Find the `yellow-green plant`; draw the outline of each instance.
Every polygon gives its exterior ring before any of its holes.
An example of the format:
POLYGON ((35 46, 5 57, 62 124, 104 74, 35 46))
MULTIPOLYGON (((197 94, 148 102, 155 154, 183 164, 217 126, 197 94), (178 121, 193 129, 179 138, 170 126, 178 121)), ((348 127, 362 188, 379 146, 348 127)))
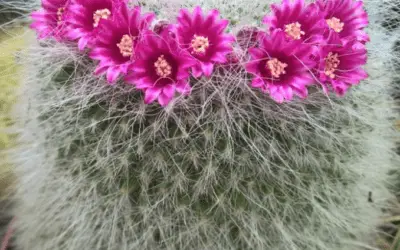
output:
POLYGON ((21 67, 17 64, 15 55, 17 51, 24 47, 24 41, 22 35, 26 30, 23 28, 10 28, 0 34, 0 194, 5 190, 9 183, 11 172, 11 166, 7 159, 7 151, 14 143, 14 136, 10 131, 10 127, 13 123, 11 112, 16 101, 16 93, 19 81, 19 74, 21 71, 21 67))

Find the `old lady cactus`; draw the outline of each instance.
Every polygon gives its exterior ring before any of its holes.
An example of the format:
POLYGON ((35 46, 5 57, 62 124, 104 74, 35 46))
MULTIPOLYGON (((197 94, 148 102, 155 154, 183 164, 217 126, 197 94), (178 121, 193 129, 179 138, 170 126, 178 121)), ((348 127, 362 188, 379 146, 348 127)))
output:
MULTIPOLYGON (((19 191, 16 196, 16 243, 22 249, 329 249, 355 249, 369 244, 368 239, 381 213, 381 203, 389 194, 384 185, 391 162, 390 97, 388 88, 390 67, 383 66, 389 56, 390 36, 379 29, 379 11, 386 10, 375 1, 365 2, 366 9, 370 11, 370 42, 367 46, 356 31, 351 37, 335 35, 328 24, 337 20, 323 12, 323 3, 309 7, 302 1, 286 1, 271 8, 283 18, 292 6, 294 17, 284 29, 269 31, 264 27, 256 28, 250 42, 238 45, 226 31, 240 29, 219 18, 225 16, 229 18, 240 12, 244 20, 251 20, 264 10, 265 1, 241 1, 228 4, 223 0, 201 2, 203 8, 195 7, 195 1, 177 2, 150 0, 131 9, 122 3, 117 8, 105 11, 103 7, 100 22, 96 10, 93 16, 96 38, 87 43, 83 52, 78 49, 77 38, 71 35, 80 27, 71 6, 79 5, 85 7, 86 1, 61 2, 48 0, 41 11, 34 13, 34 27, 40 32, 53 25, 46 39, 32 45, 25 57, 27 97, 21 105, 24 130, 21 140, 31 143, 18 154, 19 191), (318 11, 321 25, 317 39, 308 45, 302 38, 314 25, 301 26, 302 15, 309 15, 308 8, 318 11), (358 85, 367 76, 362 68, 367 50, 370 62, 365 66, 370 76, 358 85), (329 48, 330 34, 340 40, 334 48, 329 48), (47 12, 53 15, 54 19, 42 19, 47 12), (343 98, 329 93, 330 89, 341 95, 347 93, 343 98), (180 3, 189 8, 178 12, 180 3), (344 52, 355 53, 354 61, 344 52), (60 16, 53 13, 61 7, 63 11, 60 16), (93 74, 106 75, 109 81, 93 74), (145 14, 154 10, 158 15, 145 14), (218 8, 207 13, 204 9, 218 8), (177 22, 172 13, 179 16, 177 22)), ((352 21, 338 18, 336 30, 352 21)), ((360 8, 360 2, 349 1, 347 7, 360 8)))

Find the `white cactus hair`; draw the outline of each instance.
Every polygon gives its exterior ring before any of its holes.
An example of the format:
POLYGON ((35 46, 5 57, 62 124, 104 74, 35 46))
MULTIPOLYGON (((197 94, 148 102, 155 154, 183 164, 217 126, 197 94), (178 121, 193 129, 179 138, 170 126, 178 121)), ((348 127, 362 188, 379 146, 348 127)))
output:
POLYGON ((7 27, 11 25, 15 26, 15 25, 17 21, 26 20, 21 18, 27 15, 27 11, 29 11, 33 9, 32 7, 36 5, 35 3, 34 5, 34 0, 4 0, 0 2, 0 30, 4 32, 6 27, 7 27))
MULTIPOLYGON (((370 18, 369 33, 372 41, 368 44, 369 61, 366 67, 370 77, 354 88, 344 97, 325 96, 319 88, 310 89, 309 99, 278 104, 249 86, 247 76, 240 67, 229 72, 220 67, 211 79, 203 79, 193 83, 193 90, 189 98, 179 97, 165 109, 156 104, 144 105, 141 94, 125 83, 109 86, 103 78, 93 76, 94 64, 72 46, 48 41, 38 44, 32 36, 32 46, 21 54, 27 69, 23 84, 25 89, 16 113, 20 114, 21 145, 15 154, 18 180, 14 211, 17 218, 15 242, 18 249, 100 249, 255 249, 298 250, 375 249, 371 240, 387 199, 392 196, 387 188, 388 173, 396 157, 392 120, 394 101, 391 95, 392 54, 391 47, 395 40, 395 32, 387 32, 382 27, 382 15, 393 5, 393 1, 365 0, 365 5, 370 18)), ((233 20, 232 33, 245 25, 258 25, 273 1, 215 0, 146 0, 143 8, 157 13, 160 19, 173 20, 181 7, 192 7, 198 4, 207 9, 218 8, 223 17, 233 20)))

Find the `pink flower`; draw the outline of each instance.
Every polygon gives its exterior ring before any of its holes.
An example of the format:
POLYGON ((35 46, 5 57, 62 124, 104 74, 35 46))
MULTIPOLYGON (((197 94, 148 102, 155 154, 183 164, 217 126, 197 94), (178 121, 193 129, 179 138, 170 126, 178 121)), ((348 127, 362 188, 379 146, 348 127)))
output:
POLYGON ((288 39, 295 40, 301 40, 307 43, 316 43, 323 40, 323 32, 326 25, 324 20, 318 10, 317 6, 314 4, 305 4, 304 0, 296 0, 292 1, 288 0, 283 0, 281 5, 273 4, 271 6, 272 14, 269 16, 264 17, 263 22, 268 25, 270 32, 276 29, 280 29, 285 32, 288 39))
POLYGON ((367 60, 367 52, 364 45, 356 41, 342 41, 336 32, 331 31, 328 39, 325 45, 321 46, 319 57, 318 73, 318 77, 326 93, 328 90, 328 86, 333 88, 333 89, 339 96, 343 96, 350 86, 358 84, 362 80, 368 77, 367 73, 363 70, 361 66, 366 64, 367 60))
POLYGON ((284 31, 276 30, 269 35, 260 36, 259 48, 249 48, 251 59, 246 66, 247 71, 254 75, 251 85, 252 87, 259 88, 264 92, 268 92, 274 100, 281 103, 285 100, 291 100, 294 94, 304 98, 307 96, 307 85, 313 83, 313 79, 309 70, 314 67, 315 63, 310 57, 316 47, 304 44, 299 40, 287 40, 284 31))
POLYGON ((178 23, 176 28, 177 32, 177 38, 181 47, 187 50, 197 61, 196 65, 192 67, 192 72, 195 77, 199 77, 202 75, 210 76, 213 71, 215 63, 226 63, 226 56, 232 49, 231 43, 235 40, 232 35, 223 34, 229 22, 225 20, 220 19, 218 10, 213 10, 208 13, 208 15, 204 16, 201 7, 196 7, 192 15, 185 9, 181 10, 177 19, 178 23))
POLYGON ((81 51, 87 46, 92 46, 98 32, 99 28, 105 19, 112 19, 118 10, 121 4, 126 4, 121 0, 71 0, 71 4, 69 9, 70 13, 68 17, 68 21, 71 25, 71 29, 67 36, 72 40, 79 39, 78 46, 81 51))
POLYGON ((171 30, 172 25, 166 20, 161 20, 157 21, 157 23, 155 23, 153 30, 156 34, 160 34, 166 30, 166 29, 171 30))
POLYGON ((250 26, 246 26, 242 28, 241 28, 237 34, 236 37, 237 43, 243 50, 247 50, 247 49, 252 47, 256 47, 258 42, 258 36, 260 31, 259 31, 257 27, 250 26))
POLYGON ((222 75, 227 73, 228 72, 235 74, 235 73, 240 72, 243 68, 240 57, 238 53, 238 51, 233 51, 227 55, 227 61, 219 66, 219 75, 222 75))
POLYGON ((365 42, 369 41, 369 37, 366 32, 361 29, 365 28, 368 24, 368 17, 366 13, 363 8, 363 1, 345 0, 317 0, 317 5, 327 24, 327 29, 331 30, 337 33, 341 39, 349 39, 356 38, 358 41, 365 42))
POLYGON ((150 31, 144 38, 137 48, 137 59, 134 63, 132 69, 132 73, 125 77, 126 81, 134 85, 145 93, 145 104, 151 103, 157 99, 162 106, 166 106, 174 96, 176 91, 183 94, 189 94, 191 89, 189 82, 189 70, 196 62, 188 53, 180 49, 175 39, 167 31, 159 35, 150 31))
POLYGON ((126 5, 122 5, 118 14, 113 20, 104 20, 98 32, 92 51, 89 55, 92 59, 98 59, 100 62, 94 74, 98 75, 107 72, 107 79, 110 83, 114 83, 120 74, 126 74, 129 68, 132 64, 136 56, 136 46, 141 39, 141 34, 147 30, 155 15, 151 13, 143 14, 142 16, 140 7, 136 7, 130 11, 126 5))
POLYGON ((30 26, 31 28, 36 30, 39 39, 47 38, 51 36, 58 40, 61 40, 65 38, 66 30, 66 24, 65 20, 67 10, 69 6, 69 0, 42 0, 42 7, 40 10, 36 11, 31 14, 33 22, 30 26))

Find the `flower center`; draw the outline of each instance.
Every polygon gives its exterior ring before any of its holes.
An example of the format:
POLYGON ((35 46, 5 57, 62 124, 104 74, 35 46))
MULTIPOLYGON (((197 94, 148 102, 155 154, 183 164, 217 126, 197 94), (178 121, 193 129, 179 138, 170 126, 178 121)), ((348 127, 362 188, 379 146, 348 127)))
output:
POLYGON ((209 46, 209 41, 207 37, 194 35, 194 37, 191 42, 191 46, 194 52, 200 54, 204 54, 209 46))
POLYGON ((62 22, 63 12, 64 14, 65 8, 63 7, 59 8, 58 7, 57 14, 57 23, 59 26, 62 22))
POLYGON ((330 18, 332 19, 326 19, 326 21, 329 27, 334 30, 334 31, 338 33, 342 31, 344 26, 344 23, 340 21, 341 20, 335 17, 330 18))
POLYGON ((163 78, 169 77, 172 73, 172 68, 170 64, 167 61, 164 56, 165 55, 160 55, 157 60, 154 64, 154 65, 156 72, 157 75, 163 78))
POLYGON ((301 30, 301 24, 297 22, 293 23, 290 24, 286 25, 285 26, 285 31, 287 35, 296 40, 301 39, 301 35, 304 35, 305 33, 305 32, 301 30))
POLYGON ((98 10, 94 12, 93 16, 94 24, 93 22, 93 27, 98 27, 99 23, 101 19, 108 19, 111 14, 111 11, 106 8, 104 9, 98 10))
POLYGON ((128 35, 123 35, 122 39, 121 39, 120 43, 117 44, 117 46, 120 50, 120 54, 121 53, 123 57, 131 57, 133 54, 133 44, 134 38, 128 35))
POLYGON ((340 63, 340 61, 338 58, 338 54, 336 53, 329 52, 328 56, 325 59, 325 72, 324 70, 325 75, 326 75, 333 79, 335 76, 334 72, 336 71, 340 63))
POLYGON ((274 78, 279 78, 281 75, 286 74, 285 68, 289 65, 288 64, 280 62, 277 58, 273 58, 269 60, 268 60, 266 64, 266 67, 270 70, 271 74, 274 78))

